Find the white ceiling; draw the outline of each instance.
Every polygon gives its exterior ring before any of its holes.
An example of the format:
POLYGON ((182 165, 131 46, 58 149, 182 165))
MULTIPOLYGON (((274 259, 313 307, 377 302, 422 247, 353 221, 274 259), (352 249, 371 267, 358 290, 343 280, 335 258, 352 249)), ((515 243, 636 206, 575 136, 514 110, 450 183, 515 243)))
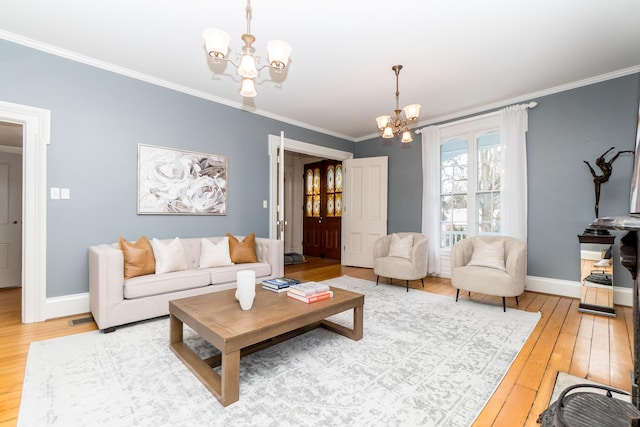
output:
POLYGON ((292 60, 285 76, 275 76, 265 68, 257 80, 258 97, 244 100, 239 94, 239 79, 232 66, 212 66, 208 61, 201 33, 207 27, 221 28, 231 34, 231 59, 241 48, 240 36, 246 31, 245 1, 165 0, 0 0, 0 37, 83 61, 298 125, 356 141, 375 136, 375 116, 391 113, 395 106, 395 78, 390 66, 397 64, 405 65, 400 75, 400 104, 422 103, 420 124, 526 99, 528 95, 540 95, 554 88, 564 88, 640 71, 640 0, 383 0, 254 0, 251 32, 256 38, 256 53, 266 59, 266 41, 273 39, 287 40, 293 47, 292 60))

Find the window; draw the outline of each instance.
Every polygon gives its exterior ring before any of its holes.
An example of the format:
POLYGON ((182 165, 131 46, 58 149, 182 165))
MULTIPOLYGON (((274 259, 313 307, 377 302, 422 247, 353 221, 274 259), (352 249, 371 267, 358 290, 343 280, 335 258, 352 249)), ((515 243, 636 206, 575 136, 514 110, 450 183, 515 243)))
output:
POLYGON ((502 159, 502 148, 500 144, 499 119, 497 115, 441 127, 440 136, 440 248, 449 248, 458 241, 468 236, 500 233, 501 217, 500 199, 502 159))

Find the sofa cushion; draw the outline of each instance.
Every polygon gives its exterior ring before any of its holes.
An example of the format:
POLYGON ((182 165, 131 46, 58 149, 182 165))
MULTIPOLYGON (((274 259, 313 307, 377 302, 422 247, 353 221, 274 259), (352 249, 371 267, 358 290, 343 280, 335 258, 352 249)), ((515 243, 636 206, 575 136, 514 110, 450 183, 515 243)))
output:
POLYGON ((214 285, 233 282, 236 282, 237 272, 243 270, 254 270, 258 282, 260 278, 270 276, 271 274, 271 265, 267 263, 245 263, 224 267, 219 267, 199 271, 208 271, 210 274, 210 282, 214 285))
POLYGON ((126 279, 143 275, 152 274, 155 272, 155 260, 153 250, 151 245, 147 238, 143 234, 135 243, 127 241, 121 236, 119 236, 119 246, 123 253, 124 267, 124 278, 126 279))
POLYGON ((210 284, 210 272, 203 270, 186 270, 161 274, 155 274, 136 277, 124 281, 124 299, 133 299, 185 290, 207 286, 210 284))
POLYGON ((175 239, 168 244, 153 237, 152 243, 153 251, 156 264, 155 272, 158 274, 166 273, 176 271, 187 270, 187 264, 186 255, 180 239, 176 237, 175 239))
POLYGON ((221 241, 217 243, 217 244, 210 240, 205 238, 201 239, 201 247, 199 263, 199 268, 219 267, 233 265, 230 255, 229 248, 229 241, 228 237, 224 237, 221 241))
POLYGON ((237 264, 242 263, 254 263, 258 262, 255 246, 255 233, 252 233, 244 238, 242 242, 232 235, 228 233, 226 235, 229 239, 229 245, 231 260, 232 262, 237 264))

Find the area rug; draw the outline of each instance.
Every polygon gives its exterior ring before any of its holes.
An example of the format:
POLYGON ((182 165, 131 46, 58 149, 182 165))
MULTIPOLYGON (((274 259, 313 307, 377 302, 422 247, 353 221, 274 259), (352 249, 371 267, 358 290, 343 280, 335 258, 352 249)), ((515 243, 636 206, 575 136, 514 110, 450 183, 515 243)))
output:
MULTIPOLYGON (((476 418, 506 373, 540 318, 540 314, 511 309, 504 313, 501 307, 436 295, 399 286, 379 285, 369 281, 344 276, 325 283, 365 294, 364 319, 364 339, 353 341, 323 329, 317 329, 241 359, 240 400, 226 407, 222 406, 171 352, 168 345, 168 319, 164 318, 120 328, 107 335, 97 331, 32 343, 29 351, 18 425, 23 426, 390 426, 469 426, 476 418)), ((217 351, 185 327, 185 340, 201 356, 212 355, 217 351)), ((353 318, 350 312, 331 317, 336 322, 349 325, 353 318)))

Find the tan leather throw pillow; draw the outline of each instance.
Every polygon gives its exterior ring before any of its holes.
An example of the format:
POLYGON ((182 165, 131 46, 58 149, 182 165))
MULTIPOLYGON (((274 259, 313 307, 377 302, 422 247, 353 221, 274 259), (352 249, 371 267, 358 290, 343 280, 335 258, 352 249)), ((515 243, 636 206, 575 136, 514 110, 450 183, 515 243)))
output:
POLYGON ((228 233, 226 235, 229 239, 229 249, 232 262, 237 264, 242 263, 253 263, 258 262, 255 247, 255 233, 252 233, 244 238, 243 242, 239 242, 237 238, 228 233))
POLYGON ((146 236, 142 236, 134 243, 130 242, 119 236, 120 247, 123 253, 124 261, 124 278, 127 279, 134 277, 155 273, 155 260, 152 247, 146 236))

